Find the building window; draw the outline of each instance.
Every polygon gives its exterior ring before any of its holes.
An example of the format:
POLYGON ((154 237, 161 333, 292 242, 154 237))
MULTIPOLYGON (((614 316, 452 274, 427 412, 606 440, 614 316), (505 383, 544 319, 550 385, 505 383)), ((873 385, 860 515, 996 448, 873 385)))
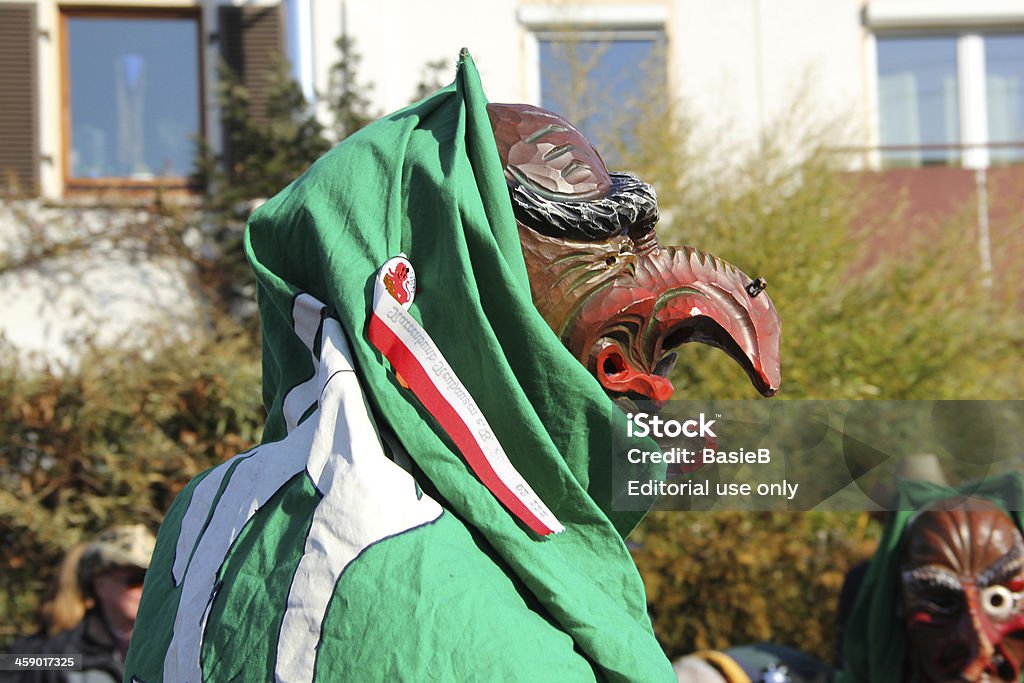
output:
POLYGON ((184 179, 191 173, 197 137, 201 132, 201 87, 198 14, 194 12, 103 12, 67 11, 64 15, 65 55, 65 103, 66 175, 69 183, 113 180, 143 182, 184 179))
POLYGON ((540 77, 540 105, 561 114, 580 128, 611 163, 616 161, 614 140, 628 144, 631 132, 644 108, 659 107, 667 88, 665 70, 665 39, 662 31, 609 31, 582 32, 573 34, 541 32, 537 34, 540 77))
POLYGON ((877 40, 879 135, 882 163, 886 166, 956 165, 980 169, 994 163, 1010 163, 1024 160, 1024 34, 1002 33, 958 33, 941 35, 879 36, 877 40))
POLYGON ((573 123, 591 140, 611 167, 619 163, 618 151, 631 145, 632 133, 642 120, 654 121, 668 93, 667 54, 668 4, 588 3, 571 1, 566 3, 522 4, 517 11, 517 18, 526 31, 527 87, 530 101, 560 114, 573 123))
POLYGON ((887 38, 878 40, 878 74, 880 108, 879 136, 886 165, 914 165, 958 162, 960 141, 957 74, 957 45, 954 36, 887 38))
POLYGON ((988 134, 992 145, 990 152, 991 164, 1024 162, 1024 34, 985 35, 985 54, 988 134))

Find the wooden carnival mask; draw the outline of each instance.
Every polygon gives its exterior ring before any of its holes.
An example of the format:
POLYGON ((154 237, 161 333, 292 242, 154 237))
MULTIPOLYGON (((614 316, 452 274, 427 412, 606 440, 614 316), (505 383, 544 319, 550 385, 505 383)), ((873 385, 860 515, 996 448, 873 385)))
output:
POLYGON ((780 385, 779 349, 781 324, 761 278, 754 280, 723 260, 691 247, 662 247, 655 232, 659 215, 654 189, 630 174, 609 172, 597 151, 576 128, 555 113, 527 105, 489 104, 488 111, 511 195, 535 305, 566 346, 596 377, 611 396, 665 403, 674 391, 667 377, 676 359, 672 349, 686 342, 702 342, 722 349, 742 366, 757 389, 765 396, 775 395, 780 385))
POLYGON ((943 509, 924 510, 907 528, 901 559, 901 608, 910 645, 908 680, 924 683, 969 682, 1015 682, 1020 680, 1024 651, 1024 539, 1012 519, 992 503, 976 499, 943 500, 943 509))

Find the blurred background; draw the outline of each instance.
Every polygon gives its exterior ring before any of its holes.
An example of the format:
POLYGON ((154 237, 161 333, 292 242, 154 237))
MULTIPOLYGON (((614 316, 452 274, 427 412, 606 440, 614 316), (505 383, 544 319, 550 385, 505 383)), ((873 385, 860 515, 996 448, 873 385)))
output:
MULTIPOLYGON (((240 247, 244 221, 253 207, 295 178, 319 155, 364 125, 451 82, 459 48, 470 48, 491 102, 531 102, 560 112, 590 136, 612 168, 632 171, 657 187, 663 243, 695 245, 765 278, 783 322, 783 386, 778 399, 1020 399, 1024 392, 1024 74, 1024 7, 1011 0, 755 0, 612 2, 286 0, 282 2, 0 0, 0 515, 0 646, 36 629, 36 612, 65 550, 114 524, 140 522, 155 530, 172 498, 194 474, 258 442, 263 418, 254 287, 240 247)), ((831 662, 835 653, 836 603, 845 570, 869 556, 879 530, 866 513, 658 513, 652 514, 631 539, 658 633, 669 655, 762 640, 797 646, 831 662)), ((679 398, 754 399, 744 373, 715 348, 682 348, 673 380, 679 398)))

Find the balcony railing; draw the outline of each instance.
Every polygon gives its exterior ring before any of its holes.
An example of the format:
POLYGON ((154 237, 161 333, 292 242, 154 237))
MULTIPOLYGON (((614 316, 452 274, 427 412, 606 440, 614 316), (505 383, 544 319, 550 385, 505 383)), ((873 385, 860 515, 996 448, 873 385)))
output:
POLYGON ((864 146, 841 146, 834 148, 835 153, 856 155, 862 158, 864 167, 876 169, 909 168, 932 166, 956 167, 974 169, 1017 164, 1024 164, 1024 140, 1018 141, 978 143, 943 143, 864 146))

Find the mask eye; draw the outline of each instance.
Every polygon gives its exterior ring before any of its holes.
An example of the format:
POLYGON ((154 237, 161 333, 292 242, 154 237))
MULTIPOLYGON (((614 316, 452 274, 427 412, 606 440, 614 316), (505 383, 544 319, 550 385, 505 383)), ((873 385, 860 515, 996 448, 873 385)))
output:
POLYGON ((960 609, 963 599, 963 595, 958 591, 947 589, 934 589, 923 594, 921 598, 929 613, 942 617, 953 615, 960 609))
POLYGON ((981 591, 981 603, 983 608, 988 615, 994 618, 1001 619, 1006 619, 1013 613, 1015 606, 1015 596, 1006 586, 1000 585, 994 585, 986 588, 981 591))

